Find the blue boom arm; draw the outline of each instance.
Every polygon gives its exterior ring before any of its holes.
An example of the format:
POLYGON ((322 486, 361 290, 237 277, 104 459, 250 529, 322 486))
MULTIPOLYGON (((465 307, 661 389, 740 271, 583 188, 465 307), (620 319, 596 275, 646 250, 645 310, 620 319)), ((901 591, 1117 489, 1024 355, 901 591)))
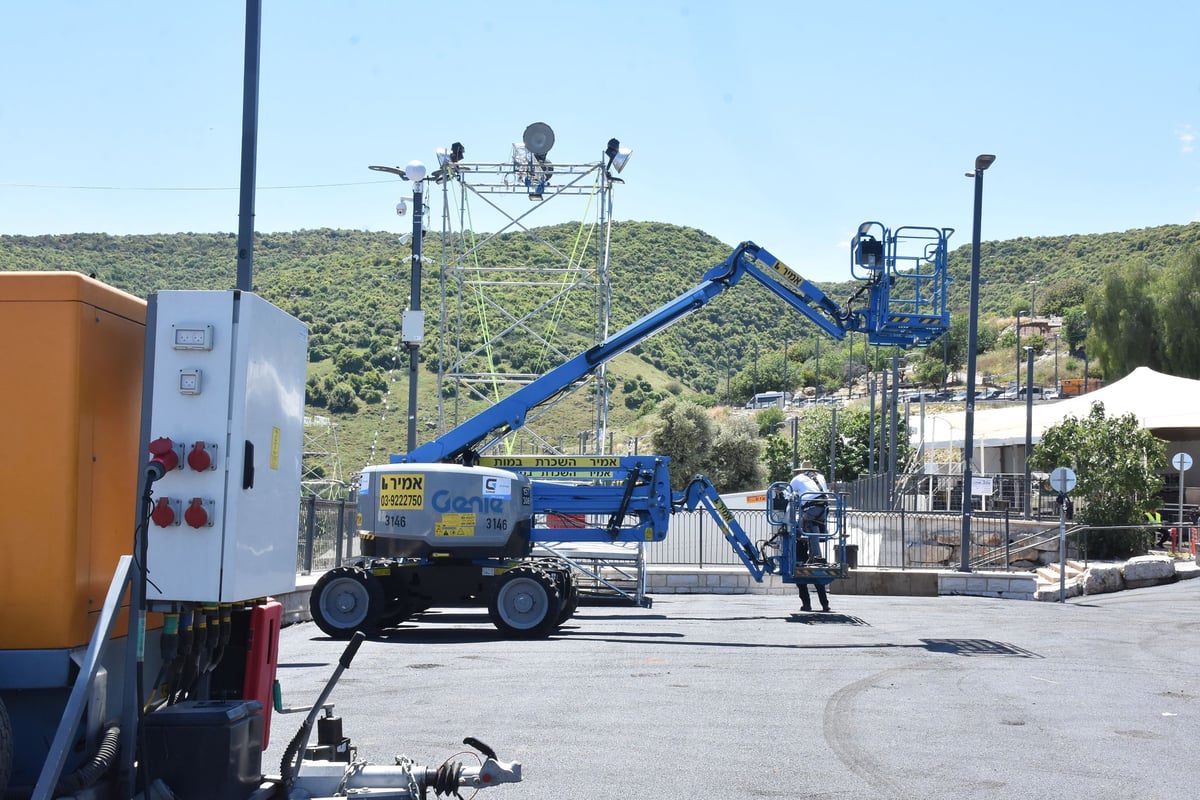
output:
MULTIPOLYGON (((897 267, 897 251, 886 246, 868 269, 856 298, 865 292, 869 299, 865 309, 841 308, 822 291, 763 248, 751 242, 742 242, 725 260, 708 271, 699 285, 582 353, 569 360, 442 435, 408 453, 391 457, 391 463, 428 463, 458 461, 471 463, 496 440, 524 425, 528 414, 608 361, 701 308, 748 275, 818 326, 822 331, 839 340, 855 330, 865 332, 871 344, 918 346, 928 344, 948 329, 949 319, 945 304, 945 251, 950 229, 918 229, 938 232, 935 240, 919 260, 923 270, 915 284, 915 296, 896 294, 895 287, 906 273, 897 267), (904 319, 893 319, 891 303, 904 303, 904 319)), ((864 248, 873 251, 873 230, 887 246, 893 237, 879 223, 863 223, 852 247, 856 258, 864 248)))

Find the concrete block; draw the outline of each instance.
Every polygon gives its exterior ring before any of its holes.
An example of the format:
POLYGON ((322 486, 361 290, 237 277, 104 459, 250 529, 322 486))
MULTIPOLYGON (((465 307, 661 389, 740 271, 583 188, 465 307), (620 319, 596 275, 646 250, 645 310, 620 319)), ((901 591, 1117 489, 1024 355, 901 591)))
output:
POLYGON ((967 580, 965 576, 947 575, 939 578, 939 594, 961 594, 967 592, 967 580))
POLYGON ((668 574, 666 577, 666 585, 670 587, 694 587, 700 585, 700 576, 697 574, 668 574))
POLYGON ((1116 565, 1091 566, 1085 573, 1080 580, 1083 595, 1092 595, 1120 591, 1125 587, 1121 567, 1116 565))
POLYGON ((1168 556, 1142 556, 1131 560, 1125 563, 1122 572, 1126 588, 1139 588, 1173 581, 1175 577, 1174 563, 1168 556))
POLYGON ((988 579, 985 577, 976 577, 972 576, 967 578, 967 586, 966 593, 974 595, 988 591, 988 579))

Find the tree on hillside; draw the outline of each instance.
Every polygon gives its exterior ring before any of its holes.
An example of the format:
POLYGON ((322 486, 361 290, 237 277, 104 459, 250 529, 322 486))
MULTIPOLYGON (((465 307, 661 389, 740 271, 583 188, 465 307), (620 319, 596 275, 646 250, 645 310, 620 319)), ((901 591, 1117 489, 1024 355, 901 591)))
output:
POLYGON ((672 488, 681 490, 694 474, 704 472, 708 465, 714 434, 714 424, 707 411, 697 404, 684 400, 673 398, 663 403, 658 410, 656 427, 652 434, 653 453, 671 458, 670 469, 672 488))
POLYGON ((1067 308, 1063 313, 1060 335, 1067 342, 1068 352, 1073 353, 1077 352, 1086 339, 1088 332, 1088 322, 1086 308, 1082 305, 1067 308))
MULTIPOLYGON (((1073 495, 1085 500, 1076 518, 1093 527, 1130 525, 1143 522, 1145 512, 1158 507, 1162 481, 1158 473, 1166 464, 1165 443, 1140 426, 1135 416, 1107 417, 1102 403, 1096 402, 1085 419, 1070 417, 1046 430, 1031 454, 1031 467, 1048 472, 1059 466, 1070 466, 1077 475, 1078 483, 1073 495)), ((1088 556, 1097 558, 1122 557, 1144 553, 1150 542, 1151 533, 1138 530, 1093 531, 1088 540, 1088 556)))
POLYGON ((1091 329, 1086 342, 1089 354, 1102 368, 1109 380, 1120 378, 1139 366, 1147 366, 1159 370, 1163 369, 1163 343, 1159 301, 1156 296, 1155 276, 1144 261, 1127 264, 1109 273, 1098 290, 1089 299, 1086 310, 1091 329))
MULTIPOLYGON (((873 419, 867 408, 853 407, 839 410, 837 416, 836 476, 838 481, 848 481, 869 473, 871 461, 871 425, 875 427, 874 446, 876 472, 884 471, 890 462, 890 434, 888 429, 890 415, 875 414, 873 419)), ((824 406, 809 410, 799 418, 797 436, 800 460, 813 462, 828 478, 832 420, 832 409, 824 406)), ((896 444, 897 466, 902 469, 912 453, 906 422, 901 414, 897 422, 896 444)))
MULTIPOLYGON (((969 330, 969 318, 967 314, 957 313, 951 315, 950 329, 945 335, 948 339, 946 346, 946 362, 951 370, 958 370, 963 368, 967 362, 969 330)), ((994 323, 981 320, 977 327, 977 355, 987 352, 995 347, 999 333, 999 327, 994 323)), ((941 345, 940 340, 928 351, 931 355, 937 351, 941 345)))
POLYGON ((1042 316, 1053 315, 1063 315, 1070 308, 1083 305, 1086 300, 1089 287, 1088 283, 1076 277, 1067 277, 1049 284, 1038 296, 1034 312, 1040 312, 1042 316))
POLYGON ((718 425, 714 423, 707 410, 691 401, 672 398, 665 401, 657 412, 651 445, 656 454, 669 457, 672 489, 682 490, 695 474, 705 474, 721 492, 742 491, 760 485, 762 478, 759 463, 763 445, 757 434, 757 423, 749 418, 735 418, 718 425))
POLYGON ((1200 336, 1197 332, 1197 326, 1200 322, 1200 250, 1194 247, 1188 249, 1170 265, 1164 275, 1163 300, 1160 312, 1163 327, 1164 365, 1168 373, 1191 378, 1200 378, 1200 336))
POLYGON ((763 460, 766 470, 766 482, 770 483, 789 480, 793 469, 793 449, 790 439, 777 435, 768 437, 763 460))
POLYGON ((754 428, 759 436, 766 437, 771 435, 777 431, 783 424, 786 418, 783 410, 776 406, 772 406, 757 412, 754 416, 754 428))
POLYGON ((720 425, 709 454, 710 463, 705 472, 719 492, 732 492, 743 491, 761 486, 762 476, 759 466, 762 444, 757 435, 757 423, 743 417, 735 417, 720 425))

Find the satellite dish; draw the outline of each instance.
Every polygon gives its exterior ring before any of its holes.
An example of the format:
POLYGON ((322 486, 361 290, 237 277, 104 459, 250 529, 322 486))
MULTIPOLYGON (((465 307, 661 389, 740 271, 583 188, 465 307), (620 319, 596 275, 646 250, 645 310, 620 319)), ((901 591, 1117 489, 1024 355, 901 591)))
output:
POLYGON ((523 134, 523 143, 527 150, 535 156, 544 157, 554 145, 555 139, 553 131, 546 123, 536 122, 528 125, 523 134))

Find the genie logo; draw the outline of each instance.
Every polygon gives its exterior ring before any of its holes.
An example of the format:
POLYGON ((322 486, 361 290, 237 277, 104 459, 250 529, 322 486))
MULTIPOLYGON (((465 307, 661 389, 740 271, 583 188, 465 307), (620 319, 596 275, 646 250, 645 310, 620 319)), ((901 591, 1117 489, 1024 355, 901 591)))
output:
POLYGON ((503 500, 499 498, 469 497, 455 496, 445 489, 433 493, 432 504, 434 512, 443 513, 451 512, 458 513, 480 513, 503 514, 505 510, 505 505, 503 500))

